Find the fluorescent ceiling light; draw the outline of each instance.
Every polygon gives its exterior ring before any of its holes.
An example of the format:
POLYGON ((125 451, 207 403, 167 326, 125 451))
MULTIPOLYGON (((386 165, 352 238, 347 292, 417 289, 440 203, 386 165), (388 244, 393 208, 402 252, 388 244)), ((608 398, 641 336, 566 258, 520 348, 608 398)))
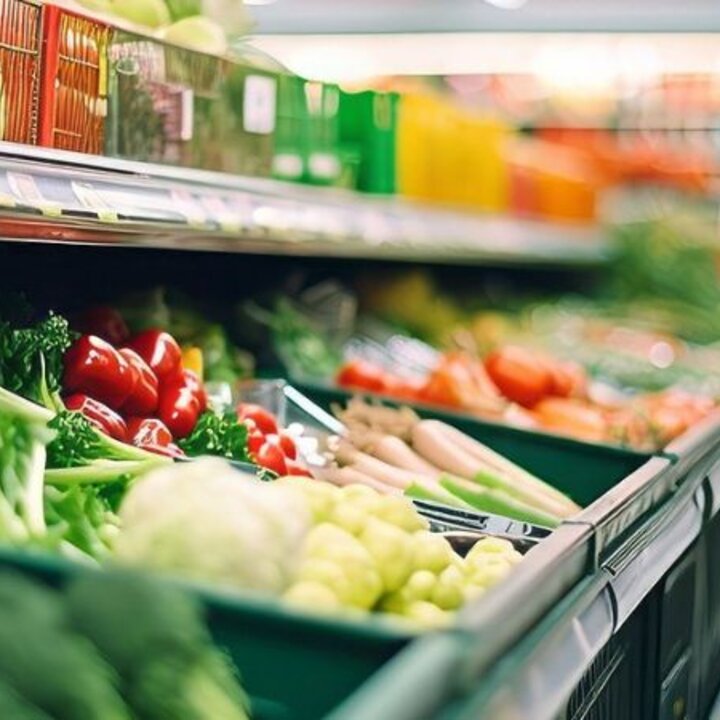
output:
POLYGON ((603 85, 620 79, 630 81, 667 73, 716 73, 720 67, 720 44, 715 34, 642 34, 634 35, 585 33, 579 34, 532 33, 426 33, 422 34, 358 35, 268 35, 255 37, 251 42, 298 74, 311 79, 333 82, 358 82, 377 77, 394 75, 536 74, 559 86, 573 86, 579 83, 603 85))

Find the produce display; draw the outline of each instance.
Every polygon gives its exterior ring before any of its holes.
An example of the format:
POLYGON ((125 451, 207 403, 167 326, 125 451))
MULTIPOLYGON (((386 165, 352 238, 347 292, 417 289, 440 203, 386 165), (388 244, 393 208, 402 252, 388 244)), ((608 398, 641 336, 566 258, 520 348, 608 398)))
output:
POLYGON ((365 485, 349 484, 342 488, 301 477, 286 477, 266 484, 230 468, 220 460, 207 459, 189 464, 174 465, 151 473, 131 487, 120 508, 120 529, 114 546, 118 561, 228 587, 275 595, 312 612, 371 611, 394 614, 425 628, 450 623, 450 613, 501 580, 522 557, 510 542, 493 538, 479 539, 464 559, 454 552, 448 540, 428 531, 428 523, 405 498, 380 494, 365 485))
POLYGON ((330 453, 338 468, 325 468, 319 476, 339 486, 354 483, 361 483, 387 494, 403 493, 409 496, 432 500, 448 505, 485 511, 552 528, 581 509, 561 493, 484 445, 445 423, 435 420, 422 420, 407 408, 396 410, 355 400, 337 414, 349 430, 347 437, 336 438, 330 453))
MULTIPOLYGON (((636 387, 622 383, 631 379, 630 360, 617 360, 626 370, 613 373, 611 341, 626 357, 645 348, 646 375, 652 375, 653 362, 669 365, 681 354, 679 341, 667 342, 667 336, 610 323, 581 326, 577 316, 535 312, 536 324, 523 333, 497 312, 466 317, 448 301, 435 296, 423 279, 407 277, 378 290, 378 283, 371 284, 373 301, 367 309, 373 314, 344 317, 343 332, 331 335, 332 318, 325 318, 317 306, 281 299, 269 318, 265 318, 279 359, 298 382, 390 398, 403 403, 447 409, 494 422, 565 435, 585 441, 622 445, 642 450, 661 448, 715 410, 718 386, 702 368, 713 365, 711 349, 686 352, 703 365, 692 373, 687 363, 665 374, 666 381, 646 392, 641 376, 636 387)), ((635 369, 643 360, 636 357, 635 369)))
POLYGON ((0 715, 8 720, 118 720, 174 718, 192 720, 249 720, 248 703, 231 663, 213 644, 198 607, 188 596, 166 585, 143 578, 121 574, 86 577, 74 581, 61 593, 7 571, 0 573, 0 639, 3 651, 0 657, 0 715))

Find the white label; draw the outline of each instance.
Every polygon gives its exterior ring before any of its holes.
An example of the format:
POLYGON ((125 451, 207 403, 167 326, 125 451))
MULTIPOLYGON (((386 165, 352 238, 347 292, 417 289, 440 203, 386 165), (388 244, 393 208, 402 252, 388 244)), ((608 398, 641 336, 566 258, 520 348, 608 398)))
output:
POLYGON ((180 100, 181 112, 180 140, 186 142, 192 140, 194 128, 194 93, 192 89, 188 88, 184 88, 181 92, 180 100))
POLYGON ((53 201, 46 200, 42 195, 33 177, 29 175, 12 172, 8 172, 6 177, 12 192, 19 200, 25 204, 38 209, 46 216, 55 217, 61 216, 62 212, 62 208, 61 204, 53 201))
POLYGON ((273 170, 276 175, 286 178, 301 178, 303 170, 303 163, 302 159, 299 155, 289 154, 276 154, 273 159, 273 170))
POLYGON ((334 179, 340 175, 340 165, 337 157, 326 153, 313 153, 309 159, 309 164, 310 174, 314 177, 324 179, 334 179))
POLYGON ((275 130, 276 110, 276 81, 270 77, 250 75, 245 80, 243 119, 244 128, 246 132, 258 134, 270 134, 275 130))
POLYGON ((72 181, 72 188, 75 195, 81 204, 86 208, 96 213, 100 221, 112 223, 118 222, 118 217, 117 213, 96 190, 96 189, 89 184, 72 181))
POLYGON ((186 190, 177 188, 171 190, 171 196, 175 204, 175 210, 186 218, 189 225, 196 227, 203 227, 207 219, 207 214, 199 202, 195 199, 191 193, 186 190))

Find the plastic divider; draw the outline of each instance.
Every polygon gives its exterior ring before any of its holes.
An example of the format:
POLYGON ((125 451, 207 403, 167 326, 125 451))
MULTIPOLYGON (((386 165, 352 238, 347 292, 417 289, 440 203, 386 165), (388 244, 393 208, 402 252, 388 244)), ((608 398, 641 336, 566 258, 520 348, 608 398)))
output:
POLYGON ((456 634, 447 633, 427 637, 420 640, 386 665, 382 673, 377 674, 349 699, 328 716, 325 720, 415 720, 436 718, 451 699, 457 684, 457 675, 463 647, 462 638, 456 634))
POLYGON ((524 639, 522 644, 488 671, 477 689, 478 682, 466 685, 466 691, 475 688, 466 701, 438 716, 434 720, 549 720, 555 718, 588 666, 612 636, 614 621, 613 606, 607 579, 600 574, 583 582, 548 614, 524 639))
POLYGON ((567 524, 586 524, 593 528, 593 540, 594 568, 598 568, 609 553, 641 521, 668 499, 676 489, 677 477, 672 471, 671 461, 666 458, 654 457, 604 494, 575 517, 567 524))
POLYGON ((702 488, 696 488, 694 493, 683 502, 681 497, 656 519, 644 526, 603 566, 612 579, 610 583, 616 615, 616 629, 620 628, 641 602, 699 536, 702 526, 704 499, 702 488))

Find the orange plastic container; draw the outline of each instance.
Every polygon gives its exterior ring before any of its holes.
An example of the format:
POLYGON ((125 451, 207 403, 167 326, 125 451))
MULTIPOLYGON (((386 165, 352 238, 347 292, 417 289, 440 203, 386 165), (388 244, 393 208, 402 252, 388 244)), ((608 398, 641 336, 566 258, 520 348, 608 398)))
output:
POLYGON ((110 27, 95 20, 53 5, 45 4, 42 27, 43 45, 41 79, 41 97, 39 121, 38 145, 93 154, 103 154, 104 147, 108 84, 108 47, 112 31, 110 27))
POLYGON ((41 4, 33 0, 0 0, 0 140, 32 144, 36 143, 38 127, 38 98, 40 71, 41 27, 41 4))

